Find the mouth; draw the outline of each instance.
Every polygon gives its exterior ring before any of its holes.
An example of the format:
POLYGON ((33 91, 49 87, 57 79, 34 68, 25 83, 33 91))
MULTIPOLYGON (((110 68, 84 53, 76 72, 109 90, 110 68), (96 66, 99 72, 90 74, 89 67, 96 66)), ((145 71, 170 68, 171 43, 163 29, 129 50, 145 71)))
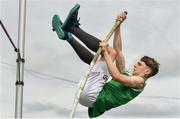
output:
POLYGON ((134 67, 133 72, 136 72, 136 69, 134 67))

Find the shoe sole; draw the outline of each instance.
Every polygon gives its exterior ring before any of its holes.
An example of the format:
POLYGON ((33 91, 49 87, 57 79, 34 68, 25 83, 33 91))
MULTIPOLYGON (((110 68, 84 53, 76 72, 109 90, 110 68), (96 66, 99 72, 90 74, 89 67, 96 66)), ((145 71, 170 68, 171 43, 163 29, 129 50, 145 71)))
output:
POLYGON ((62 24, 62 23, 59 16, 58 15, 54 15, 52 19, 52 23, 53 31, 56 31, 57 34, 60 39, 63 39, 65 36, 63 29, 61 28, 62 24))
POLYGON ((62 25, 63 30, 64 28, 72 15, 79 10, 80 6, 79 4, 76 4, 70 11, 68 15, 68 16, 65 21, 62 25))

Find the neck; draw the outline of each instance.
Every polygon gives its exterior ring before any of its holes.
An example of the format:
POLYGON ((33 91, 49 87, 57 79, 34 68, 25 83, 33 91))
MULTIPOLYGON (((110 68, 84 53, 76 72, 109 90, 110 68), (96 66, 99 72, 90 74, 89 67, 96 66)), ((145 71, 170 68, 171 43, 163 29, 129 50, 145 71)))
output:
POLYGON ((138 76, 144 79, 145 82, 147 79, 147 77, 143 74, 142 74, 138 75, 138 76))

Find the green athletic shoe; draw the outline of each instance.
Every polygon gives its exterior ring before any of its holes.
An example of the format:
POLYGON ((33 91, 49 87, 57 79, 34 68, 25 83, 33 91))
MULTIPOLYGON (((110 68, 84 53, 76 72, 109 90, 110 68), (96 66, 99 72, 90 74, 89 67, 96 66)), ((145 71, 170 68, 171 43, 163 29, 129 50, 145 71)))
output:
POLYGON ((77 3, 70 11, 68 15, 68 16, 65 21, 62 25, 62 29, 68 31, 69 31, 70 27, 74 26, 78 27, 80 24, 79 25, 79 20, 77 20, 78 12, 78 11, 80 7, 79 3, 78 5, 77 3))
POLYGON ((53 31, 56 31, 57 34, 60 39, 64 39, 65 41, 64 37, 65 39, 65 34, 62 28, 61 29, 62 23, 58 15, 54 15, 52 19, 52 23, 53 31))
POLYGON ((62 22, 59 17, 58 15, 54 15, 52 21, 52 23, 53 31, 57 31, 56 32, 59 38, 63 40, 67 40, 68 42, 72 40, 70 39, 73 39, 73 37, 71 33, 63 30, 61 26, 62 26, 62 22))

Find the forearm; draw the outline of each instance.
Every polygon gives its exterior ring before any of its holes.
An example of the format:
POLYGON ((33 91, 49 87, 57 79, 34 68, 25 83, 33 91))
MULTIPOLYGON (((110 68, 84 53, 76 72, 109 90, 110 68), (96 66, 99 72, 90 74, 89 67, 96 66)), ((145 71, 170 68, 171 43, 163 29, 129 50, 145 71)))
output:
MULTIPOLYGON (((117 52, 122 51, 122 46, 121 33, 121 27, 120 29, 121 25, 122 24, 120 24, 118 28, 116 30, 114 36, 113 48, 117 50, 117 52)), ((121 23, 126 19, 126 13, 124 12, 117 14, 116 21, 117 23, 117 21, 121 21, 121 23)))
POLYGON ((120 73, 117 68, 114 64, 112 59, 110 55, 109 55, 107 51, 104 51, 103 53, 106 63, 108 67, 109 72, 113 79, 117 79, 117 78, 120 73))
POLYGON ((122 51, 122 45, 121 32, 120 25, 116 30, 114 36, 113 48, 116 50, 118 51, 116 52, 122 51))
POLYGON ((125 60, 124 56, 122 52, 118 52, 117 54, 116 61, 116 65, 119 71, 119 72, 123 73, 126 69, 125 68, 125 60))
POLYGON ((125 71, 125 61, 122 51, 122 43, 121 34, 120 27, 118 27, 115 32, 114 36, 114 40, 113 45, 114 49, 117 51, 116 64, 116 65, 118 69, 121 73, 125 71))

